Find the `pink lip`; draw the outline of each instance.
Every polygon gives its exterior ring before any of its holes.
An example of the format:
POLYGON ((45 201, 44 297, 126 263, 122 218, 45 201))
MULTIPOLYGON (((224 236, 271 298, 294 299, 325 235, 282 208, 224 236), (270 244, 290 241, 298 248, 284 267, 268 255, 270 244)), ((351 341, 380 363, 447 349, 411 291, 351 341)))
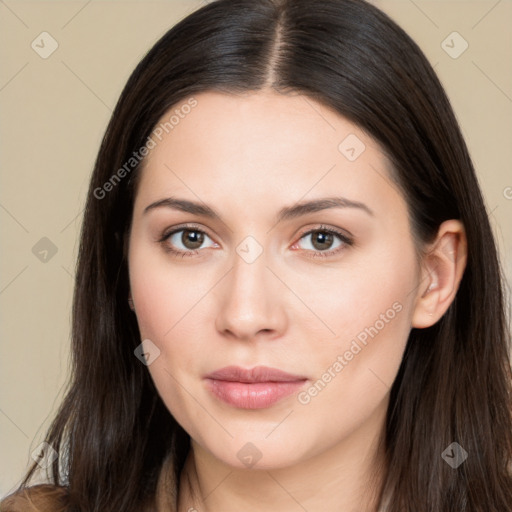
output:
POLYGON ((277 369, 261 366, 250 369, 244 369, 240 367, 229 366, 208 374, 205 378, 208 388, 216 397, 232 406, 245 409, 259 409, 268 407, 299 390, 308 379, 303 376, 294 375, 277 369))

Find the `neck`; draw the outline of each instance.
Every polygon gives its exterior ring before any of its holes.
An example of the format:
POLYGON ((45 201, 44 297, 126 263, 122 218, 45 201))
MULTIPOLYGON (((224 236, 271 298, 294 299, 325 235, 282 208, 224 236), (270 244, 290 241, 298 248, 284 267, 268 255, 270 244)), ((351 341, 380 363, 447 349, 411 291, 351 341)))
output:
POLYGON ((379 493, 383 478, 384 458, 384 447, 381 441, 385 423, 386 407, 381 407, 372 420, 328 450, 292 466, 267 470, 234 468, 217 459, 193 440, 180 480, 178 512, 260 512, 277 509, 281 512, 313 511, 332 512, 376 512, 379 493))

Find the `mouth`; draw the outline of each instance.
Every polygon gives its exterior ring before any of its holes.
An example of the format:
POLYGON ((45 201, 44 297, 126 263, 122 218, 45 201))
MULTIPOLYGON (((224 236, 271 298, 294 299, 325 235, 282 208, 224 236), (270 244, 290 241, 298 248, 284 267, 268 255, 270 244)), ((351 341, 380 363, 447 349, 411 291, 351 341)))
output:
POLYGON ((218 399, 234 407, 242 409, 263 409, 271 406, 298 391, 309 380, 304 376, 291 374, 278 369, 264 366, 259 366, 249 369, 233 366, 229 366, 213 372, 205 376, 205 383, 210 392, 218 399))

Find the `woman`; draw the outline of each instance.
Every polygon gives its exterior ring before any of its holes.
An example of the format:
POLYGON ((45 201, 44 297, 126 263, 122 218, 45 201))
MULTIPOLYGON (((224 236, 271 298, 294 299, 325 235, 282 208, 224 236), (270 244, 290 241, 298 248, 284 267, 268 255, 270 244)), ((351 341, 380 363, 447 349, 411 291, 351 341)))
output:
POLYGON ((4 500, 0 511, 140 511, 319 510, 475 512, 509 510, 512 503, 512 432, 509 345, 499 262, 488 218, 468 151, 443 88, 417 45, 381 11, 361 0, 218 0, 189 15, 163 36, 139 64, 124 89, 102 143, 90 185, 82 231, 73 310, 73 363, 71 387, 45 441, 60 456, 51 463, 51 484, 27 487, 38 465, 31 468, 18 492, 4 500))

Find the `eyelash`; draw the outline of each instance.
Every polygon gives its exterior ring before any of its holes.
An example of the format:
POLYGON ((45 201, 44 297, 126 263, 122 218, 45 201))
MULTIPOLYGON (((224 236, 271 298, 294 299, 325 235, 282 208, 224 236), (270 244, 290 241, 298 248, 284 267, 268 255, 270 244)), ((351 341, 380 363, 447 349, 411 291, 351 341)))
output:
POLYGON ((321 232, 322 233, 326 233, 334 235, 338 237, 342 243, 341 247, 324 251, 307 251, 308 257, 317 258, 324 258, 336 255, 347 248, 354 245, 354 240, 348 236, 343 232, 339 230, 322 225, 320 226, 309 230, 305 232, 300 235, 299 240, 310 234, 321 232))
MULTIPOLYGON (((301 234, 298 240, 317 232, 332 234, 338 237, 344 245, 336 249, 323 251, 315 251, 305 250, 309 253, 308 257, 317 258, 319 257, 324 258, 335 255, 340 252, 346 247, 354 246, 354 241, 344 233, 336 229, 322 225, 320 226, 309 230, 301 234)), ((200 249, 184 251, 174 249, 166 243, 171 236, 182 231, 188 230, 204 234, 210 238, 206 232, 195 225, 183 225, 168 231, 164 232, 157 242, 161 243, 164 247, 165 251, 179 257, 187 257, 194 256, 198 253, 200 249)))

